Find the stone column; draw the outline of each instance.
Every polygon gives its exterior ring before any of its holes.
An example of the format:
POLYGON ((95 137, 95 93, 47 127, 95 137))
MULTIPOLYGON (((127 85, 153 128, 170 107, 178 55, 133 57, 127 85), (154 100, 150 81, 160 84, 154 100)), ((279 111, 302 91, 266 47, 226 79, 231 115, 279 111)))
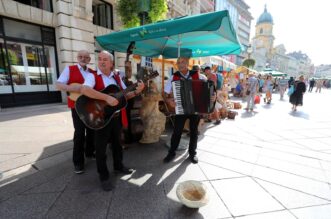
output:
POLYGON ((93 66, 95 61, 94 54, 94 30, 92 21, 93 17, 92 8, 92 0, 60 0, 55 3, 54 7, 54 11, 57 15, 57 20, 58 22, 56 27, 58 51, 58 56, 60 71, 66 66, 71 64, 76 63, 76 56, 78 51, 83 49, 88 50, 91 54, 91 65, 93 66))

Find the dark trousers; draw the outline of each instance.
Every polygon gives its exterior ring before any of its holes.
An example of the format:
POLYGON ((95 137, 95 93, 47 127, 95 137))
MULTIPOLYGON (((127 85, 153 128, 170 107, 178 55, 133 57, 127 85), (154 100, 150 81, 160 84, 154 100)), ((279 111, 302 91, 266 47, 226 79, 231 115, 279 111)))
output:
POLYGON ((73 161, 74 165, 84 165, 84 152, 86 156, 92 156, 95 150, 93 137, 94 135, 94 131, 86 127, 79 117, 75 109, 71 109, 74 128, 74 135, 73 140, 74 144, 73 151, 73 161))
POLYGON ((174 121, 174 128, 173 133, 171 139, 171 146, 169 150, 169 154, 175 155, 175 151, 177 150, 181 137, 182 133, 185 123, 185 122, 188 118, 190 122, 190 131, 189 152, 189 156, 195 156, 196 154, 197 143, 198 137, 198 125, 200 117, 199 115, 176 115, 174 121))
POLYGON ((116 115, 110 122, 107 126, 99 130, 95 130, 95 136, 96 156, 97 170, 99 174, 100 180, 107 180, 109 177, 109 172, 107 166, 107 158, 106 151, 108 143, 111 142, 111 146, 113 159, 113 165, 114 169, 121 169, 123 166, 122 162, 123 158, 122 147, 120 143, 121 127, 122 129, 121 124, 120 117, 116 115))

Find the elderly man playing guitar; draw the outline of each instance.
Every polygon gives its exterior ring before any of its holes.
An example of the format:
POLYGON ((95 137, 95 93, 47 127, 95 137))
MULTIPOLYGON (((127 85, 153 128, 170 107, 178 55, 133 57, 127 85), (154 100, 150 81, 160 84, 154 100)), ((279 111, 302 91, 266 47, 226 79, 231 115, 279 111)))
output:
MULTIPOLYGON (((98 128, 95 132, 96 162, 102 189, 106 191, 112 190, 113 186, 111 182, 109 173, 106 162, 106 150, 109 140, 111 141, 111 145, 113 160, 113 165, 115 172, 126 174, 131 174, 133 170, 124 166, 122 162, 123 158, 122 147, 120 143, 121 125, 121 120, 123 125, 127 125, 125 107, 120 110, 116 110, 110 121, 100 128, 98 128)), ((84 84, 81 91, 86 96, 100 101, 106 105, 97 104, 97 108, 101 108, 101 105, 110 108, 120 105, 121 101, 114 96, 116 95, 110 95, 104 92, 101 92, 112 86, 118 88, 119 91, 125 91, 126 87, 119 75, 113 69, 113 55, 106 51, 101 51, 98 56, 98 69, 94 76, 89 75, 84 84)), ((130 99, 142 92, 144 84, 139 82, 134 91, 131 91, 125 94, 125 99, 130 99)), ((94 117, 93 111, 89 114, 91 118, 97 118, 98 114, 94 117)), ((106 110, 103 114, 107 114, 106 110)), ((76 108, 77 110, 77 103, 76 108)))
POLYGON ((86 158, 95 158, 94 152, 93 131, 85 126, 85 125, 80 119, 75 109, 75 94, 79 94, 81 87, 85 80, 88 75, 92 76, 94 71, 88 68, 87 65, 91 60, 89 52, 85 50, 80 50, 77 55, 77 59, 78 63, 75 65, 67 66, 63 71, 57 81, 56 84, 57 89, 63 91, 70 93, 67 102, 68 106, 71 110, 73 123, 74 127, 74 135, 73 140, 74 144, 73 149, 73 153, 74 173, 80 174, 84 172, 84 149, 86 158))

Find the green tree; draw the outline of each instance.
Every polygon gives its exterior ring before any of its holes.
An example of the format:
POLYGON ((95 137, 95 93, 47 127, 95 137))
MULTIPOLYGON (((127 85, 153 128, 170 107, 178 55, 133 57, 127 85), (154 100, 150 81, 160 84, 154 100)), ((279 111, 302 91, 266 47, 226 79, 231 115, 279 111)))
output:
POLYGON ((245 59, 242 64, 242 65, 247 67, 250 68, 252 67, 253 68, 255 64, 255 60, 250 58, 249 59, 245 59))
MULTIPOLYGON (((133 27, 140 26, 139 9, 138 4, 138 0, 119 0, 117 6, 117 10, 121 18, 123 24, 125 28, 129 28, 133 27)), ((146 23, 153 23, 166 18, 166 14, 168 10, 166 0, 150 0, 150 11, 148 12, 148 16, 146 19, 146 23)))

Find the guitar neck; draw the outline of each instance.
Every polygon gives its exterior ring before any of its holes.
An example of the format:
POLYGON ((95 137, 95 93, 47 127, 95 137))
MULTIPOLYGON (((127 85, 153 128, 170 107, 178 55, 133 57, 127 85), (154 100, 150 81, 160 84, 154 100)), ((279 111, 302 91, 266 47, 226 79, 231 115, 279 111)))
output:
POLYGON ((138 85, 139 84, 135 83, 129 86, 124 90, 122 91, 124 96, 127 97, 128 93, 134 91, 138 85))

